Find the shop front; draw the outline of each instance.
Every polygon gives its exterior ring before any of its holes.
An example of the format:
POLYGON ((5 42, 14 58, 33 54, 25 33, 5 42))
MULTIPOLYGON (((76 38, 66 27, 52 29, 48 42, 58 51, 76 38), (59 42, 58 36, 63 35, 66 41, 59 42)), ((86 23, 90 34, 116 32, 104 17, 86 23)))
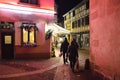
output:
POLYGON ((90 46, 89 43, 90 45, 89 40, 90 35, 89 37, 89 32, 83 32, 79 33, 72 33, 72 38, 75 38, 79 46, 79 48, 84 49, 89 49, 90 46))
MULTIPOLYGON (((18 11, 3 7, 3 8, 0 8, 0 59, 6 59, 23 58, 27 59, 34 58, 50 58, 51 52, 51 39, 45 39, 45 28, 47 25, 45 24, 52 23, 53 23, 54 17, 54 10, 52 14, 50 11, 50 13, 46 11, 45 13, 43 12, 37 12, 23 11, 25 12, 18 11)), ((1 7, 1 4, 0 6, 1 7)))

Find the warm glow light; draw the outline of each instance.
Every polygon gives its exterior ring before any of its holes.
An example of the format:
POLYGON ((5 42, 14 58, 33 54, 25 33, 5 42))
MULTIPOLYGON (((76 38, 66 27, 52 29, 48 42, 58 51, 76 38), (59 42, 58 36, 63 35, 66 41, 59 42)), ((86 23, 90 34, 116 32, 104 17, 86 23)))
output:
POLYGON ((33 43, 34 43, 34 30, 30 32, 30 41, 28 42, 33 43))
POLYGON ((50 10, 41 9, 31 8, 20 6, 11 5, 7 4, 0 4, 0 8, 6 9, 17 10, 17 11, 20 10, 18 11, 30 12, 41 13, 54 15, 55 12, 50 10))
POLYGON ((24 28, 23 31, 23 42, 26 43, 28 42, 28 30, 27 32, 24 28))
MULTIPOLYGON (((7 11, 9 11, 17 13, 28 14, 26 15, 31 14, 33 13, 31 12, 25 11, 15 10, 11 9, 7 9, 7 11)), ((6 11, 6 9, 0 9, 1 10, 6 11)))

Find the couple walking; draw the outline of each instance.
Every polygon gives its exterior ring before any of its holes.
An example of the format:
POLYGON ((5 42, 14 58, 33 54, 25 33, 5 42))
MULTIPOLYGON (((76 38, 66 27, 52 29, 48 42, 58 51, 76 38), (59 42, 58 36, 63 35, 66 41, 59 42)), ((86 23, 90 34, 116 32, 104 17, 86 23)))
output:
POLYGON ((70 62, 70 66, 72 70, 73 71, 74 71, 74 67, 77 59, 78 59, 78 45, 75 38, 74 40, 73 38, 73 40, 69 46, 69 44, 67 40, 67 38, 65 38, 63 43, 61 44, 60 51, 63 52, 63 61, 65 65, 67 61, 67 59, 68 57, 70 62))

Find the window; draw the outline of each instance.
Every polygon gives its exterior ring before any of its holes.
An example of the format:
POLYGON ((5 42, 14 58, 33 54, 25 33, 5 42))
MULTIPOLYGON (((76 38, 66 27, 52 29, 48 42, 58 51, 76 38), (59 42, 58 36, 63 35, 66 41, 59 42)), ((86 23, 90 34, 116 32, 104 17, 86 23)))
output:
POLYGON ((78 27, 82 26, 79 24, 81 24, 81 20, 79 18, 78 23, 78 27))
POLYGON ((73 27, 77 28, 78 26, 78 22, 76 20, 74 25, 76 25, 73 27))
POLYGON ((72 22, 72 28, 74 28, 74 22, 72 22))
POLYGON ((77 28, 77 21, 73 21, 75 22, 72 22, 72 28, 77 28))
POLYGON ((89 9, 89 0, 86 4, 86 9, 89 9))
POLYGON ((23 43, 27 44, 25 43, 31 43, 31 44, 35 43, 35 31, 34 30, 30 31, 28 31, 24 29, 23 30, 23 43))
POLYGON ((27 23, 23 23, 21 27, 22 37, 22 45, 24 46, 31 47, 32 45, 32 47, 36 46, 36 30, 38 30, 38 29, 34 23, 29 23, 31 24, 27 23))
POLYGON ((64 20, 66 20, 66 16, 65 15, 64 20))
POLYGON ((25 3, 31 4, 38 5, 38 0, 20 0, 20 2, 25 3))
POLYGON ((89 15, 85 17, 85 25, 89 25, 89 15))
POLYGON ((85 20, 86 19, 82 18, 82 26, 86 25, 85 24, 85 20))
POLYGON ((20 2, 27 3, 28 3, 28 0, 20 0, 20 2))
POLYGON ((73 12, 73 18, 75 15, 75 9, 73 12))

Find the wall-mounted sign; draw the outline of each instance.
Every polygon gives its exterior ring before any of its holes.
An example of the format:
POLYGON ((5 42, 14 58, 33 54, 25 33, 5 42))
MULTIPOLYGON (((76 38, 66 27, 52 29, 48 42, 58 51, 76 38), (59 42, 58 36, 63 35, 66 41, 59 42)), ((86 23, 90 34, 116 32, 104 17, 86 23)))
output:
POLYGON ((4 36, 5 44, 12 44, 12 37, 7 35, 8 36, 4 36))

